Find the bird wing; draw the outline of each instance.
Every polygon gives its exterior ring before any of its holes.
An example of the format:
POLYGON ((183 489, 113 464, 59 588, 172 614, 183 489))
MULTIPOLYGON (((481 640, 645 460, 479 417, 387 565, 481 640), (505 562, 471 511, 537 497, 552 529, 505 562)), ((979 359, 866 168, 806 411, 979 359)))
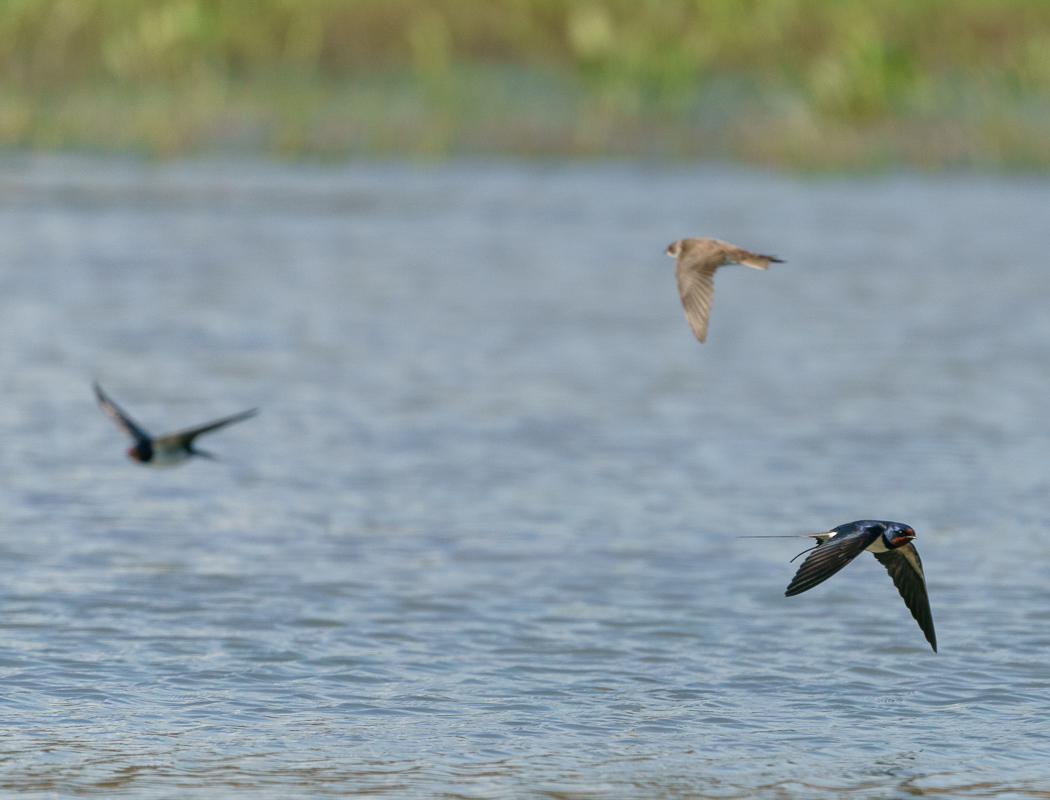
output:
POLYGON ((138 443, 151 441, 151 436, 128 416, 122 409, 105 394, 98 383, 94 383, 93 388, 98 402, 106 414, 128 435, 138 443))
POLYGON ((681 259, 676 263, 676 281, 687 320, 697 340, 703 343, 706 338, 709 314, 714 291, 713 277, 715 272, 724 261, 719 254, 717 258, 681 259))
POLYGON ((911 542, 895 549, 873 554, 887 570, 893 580, 894 584, 935 653, 937 651, 936 638, 921 559, 911 542))
POLYGON ((242 412, 191 428, 173 432, 157 438, 156 442, 160 445, 175 443, 186 445, 193 441, 197 436, 254 416, 259 412, 257 408, 242 412))
POLYGON ((826 580, 853 560, 881 535, 881 531, 860 530, 850 533, 840 533, 818 545, 801 565, 785 592, 785 596, 797 595, 810 589, 826 580))

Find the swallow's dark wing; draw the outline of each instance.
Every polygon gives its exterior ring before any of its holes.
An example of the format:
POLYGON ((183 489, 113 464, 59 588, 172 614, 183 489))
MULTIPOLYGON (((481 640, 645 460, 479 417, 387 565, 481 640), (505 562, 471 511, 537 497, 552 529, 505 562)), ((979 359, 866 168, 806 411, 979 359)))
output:
POLYGON ((158 438, 157 442, 177 442, 188 445, 198 436, 254 416, 258 413, 258 409, 251 409, 246 411, 191 428, 170 433, 158 438))
POLYGON ((138 443, 151 441, 151 436, 136 423, 105 394, 97 382, 93 386, 96 397, 102 409, 116 424, 138 443))
POLYGON ((898 548, 885 552, 873 554, 888 571, 897 589, 934 651, 937 651, 936 638, 921 560, 913 545, 909 543, 898 548))
POLYGON ((817 546, 802 564, 785 592, 786 597, 796 595, 812 588, 826 580, 853 560, 881 535, 882 531, 861 529, 854 532, 839 533, 817 546))

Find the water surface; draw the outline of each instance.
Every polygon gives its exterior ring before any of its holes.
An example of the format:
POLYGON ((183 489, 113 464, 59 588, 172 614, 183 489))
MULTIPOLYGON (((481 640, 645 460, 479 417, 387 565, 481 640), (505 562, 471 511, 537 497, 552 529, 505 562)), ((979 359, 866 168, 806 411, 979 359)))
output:
POLYGON ((294 796, 618 798, 1045 797, 1050 796, 1050 414, 1050 234, 1047 180, 969 176, 800 179, 746 171, 617 165, 277 166, 263 163, 147 165, 124 161, 7 159, 0 164, 0 581, 1 789, 26 796, 277 798, 294 796), (797 598, 782 597, 804 543, 736 539, 739 535, 805 533, 864 517, 899 519, 917 528, 942 652, 933 655, 880 565, 866 554, 834 580, 797 598), (663 249, 673 238, 705 233, 788 259, 766 273, 740 268, 720 271, 707 346, 690 337, 663 249), (94 377, 148 428, 160 432, 259 405, 263 413, 207 440, 222 461, 151 472, 123 458, 124 438, 93 404, 94 377))

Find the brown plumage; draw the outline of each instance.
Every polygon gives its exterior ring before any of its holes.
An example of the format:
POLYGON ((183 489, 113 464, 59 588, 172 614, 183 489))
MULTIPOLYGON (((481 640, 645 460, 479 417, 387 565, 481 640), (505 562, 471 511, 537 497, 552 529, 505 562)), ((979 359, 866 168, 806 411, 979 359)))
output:
POLYGON ((688 322, 695 336, 701 343, 705 342, 712 297, 714 292, 713 277, 718 268, 726 264, 735 263, 765 270, 771 262, 783 263, 781 259, 772 256, 756 254, 723 241, 711 238, 697 237, 678 240, 669 245, 666 251, 669 256, 676 258, 676 281, 688 322))

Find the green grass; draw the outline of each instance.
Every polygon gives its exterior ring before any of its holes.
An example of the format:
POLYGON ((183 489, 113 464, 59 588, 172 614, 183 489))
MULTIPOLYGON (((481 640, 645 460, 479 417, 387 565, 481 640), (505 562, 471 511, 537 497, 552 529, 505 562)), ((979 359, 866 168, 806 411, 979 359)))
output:
POLYGON ((297 155, 631 155, 670 158, 711 157, 808 167, 882 166, 902 163, 930 167, 966 165, 1045 169, 1050 166, 1050 3, 1045 0, 378 0, 0 0, 0 144, 12 148, 132 149, 162 155, 231 149, 297 155))

